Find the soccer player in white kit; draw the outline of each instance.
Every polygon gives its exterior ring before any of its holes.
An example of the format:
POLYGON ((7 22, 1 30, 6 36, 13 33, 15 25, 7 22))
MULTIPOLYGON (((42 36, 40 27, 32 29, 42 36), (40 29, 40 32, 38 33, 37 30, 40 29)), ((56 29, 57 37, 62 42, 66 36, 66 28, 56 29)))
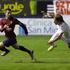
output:
POLYGON ((54 23, 56 24, 58 29, 55 34, 54 34, 48 42, 48 44, 52 45, 48 48, 48 51, 50 51, 54 48, 57 46, 54 44, 57 40, 61 39, 67 43, 69 48, 70 48, 70 29, 69 25, 64 22, 66 21, 64 21, 62 16, 59 14, 57 14, 54 19, 54 23))

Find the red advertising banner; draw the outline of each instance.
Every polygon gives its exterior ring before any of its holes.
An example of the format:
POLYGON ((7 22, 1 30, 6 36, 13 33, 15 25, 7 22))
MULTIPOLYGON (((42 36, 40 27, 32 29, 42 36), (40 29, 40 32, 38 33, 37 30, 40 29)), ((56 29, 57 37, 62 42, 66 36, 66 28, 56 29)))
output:
POLYGON ((70 15, 70 1, 64 0, 56 0, 58 1, 54 1, 54 11, 55 13, 59 13, 65 15, 70 15))

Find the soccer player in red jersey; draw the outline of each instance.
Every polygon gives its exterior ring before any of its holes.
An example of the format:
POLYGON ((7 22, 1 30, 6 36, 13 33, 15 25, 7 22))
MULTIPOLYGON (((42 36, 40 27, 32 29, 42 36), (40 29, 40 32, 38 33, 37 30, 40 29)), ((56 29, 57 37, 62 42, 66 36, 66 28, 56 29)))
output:
POLYGON ((15 25, 17 25, 21 26, 24 30, 26 35, 28 35, 28 32, 25 24, 22 23, 15 18, 11 15, 11 9, 7 8, 9 9, 6 9, 5 16, 5 18, 1 19, 0 23, 1 29, 0 27, 0 31, 5 33, 5 35, 6 39, 2 42, 0 42, 0 50, 2 50, 4 52, 0 54, 3 56, 9 53, 10 52, 6 47, 12 46, 16 49, 27 52, 31 57, 33 60, 33 51, 28 49, 23 46, 17 44, 16 35, 14 32, 15 25))

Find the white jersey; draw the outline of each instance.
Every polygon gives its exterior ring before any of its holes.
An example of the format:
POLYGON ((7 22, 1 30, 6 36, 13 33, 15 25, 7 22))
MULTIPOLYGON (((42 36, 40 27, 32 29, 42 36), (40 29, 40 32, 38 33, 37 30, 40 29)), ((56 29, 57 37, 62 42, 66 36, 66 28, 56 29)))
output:
POLYGON ((63 40, 68 43, 70 43, 70 28, 68 24, 64 23, 60 24, 62 25, 57 25, 58 30, 56 32, 51 38, 50 41, 52 41, 56 39, 57 37, 58 39, 58 36, 62 33, 63 33, 62 38, 61 36, 62 40, 63 40))
POLYGON ((70 38, 70 28, 68 24, 64 23, 60 24, 62 25, 57 25, 58 30, 60 33, 64 33, 65 38, 70 38))

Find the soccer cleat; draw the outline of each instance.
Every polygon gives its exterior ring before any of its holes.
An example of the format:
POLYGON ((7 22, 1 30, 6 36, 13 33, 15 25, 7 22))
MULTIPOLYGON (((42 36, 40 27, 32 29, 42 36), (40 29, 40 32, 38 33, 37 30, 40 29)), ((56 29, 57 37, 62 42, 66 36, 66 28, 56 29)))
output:
POLYGON ((5 51, 1 53, 1 56, 5 56, 6 55, 11 51, 7 50, 9 51, 5 51))
POLYGON ((34 58, 34 51, 31 51, 30 54, 32 61, 34 58))
POLYGON ((56 46, 50 46, 48 49, 48 51, 52 51, 56 46))

